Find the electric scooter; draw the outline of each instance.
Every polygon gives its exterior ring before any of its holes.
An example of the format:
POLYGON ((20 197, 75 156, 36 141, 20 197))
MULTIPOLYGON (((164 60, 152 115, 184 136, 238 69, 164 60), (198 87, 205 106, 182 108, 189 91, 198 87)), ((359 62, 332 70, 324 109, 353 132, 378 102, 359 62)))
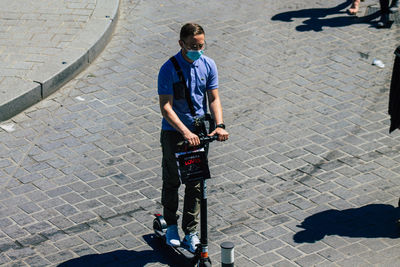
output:
MULTIPOLYGON (((176 247, 168 246, 178 253, 183 256, 192 264, 197 266, 206 267, 211 266, 211 261, 208 254, 207 218, 207 188, 206 179, 211 178, 209 172, 207 160, 205 154, 198 149, 199 147, 203 149, 209 143, 217 139, 217 136, 204 136, 200 138, 200 146, 195 148, 188 148, 188 144, 186 140, 180 144, 187 147, 182 150, 190 149, 186 153, 182 152, 180 160, 178 161, 179 173, 182 183, 184 183, 182 176, 188 175, 200 181, 201 192, 200 213, 200 243, 194 253, 191 252, 184 247, 176 247)), ((161 214, 154 214, 153 227, 155 235, 161 239, 162 239, 165 244, 166 237, 167 223, 161 214)))

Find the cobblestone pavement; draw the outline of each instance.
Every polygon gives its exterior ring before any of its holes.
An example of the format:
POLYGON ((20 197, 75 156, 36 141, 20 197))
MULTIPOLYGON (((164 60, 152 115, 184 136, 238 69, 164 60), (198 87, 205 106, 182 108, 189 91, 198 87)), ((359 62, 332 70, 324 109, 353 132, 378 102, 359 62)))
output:
POLYGON ((93 266, 163 266, 174 265, 172 256, 164 252, 152 235, 152 213, 160 210, 160 118, 156 88, 156 79, 160 65, 177 51, 178 30, 185 21, 197 21, 205 27, 208 46, 206 53, 217 61, 226 124, 231 135, 229 142, 213 145, 210 154, 212 178, 209 183, 209 224, 211 257, 216 266, 219 262, 219 244, 225 241, 235 242, 235 266, 400 266, 400 245, 395 220, 399 218, 400 179, 399 130, 389 135, 388 96, 394 50, 400 38, 398 25, 389 30, 376 30, 372 23, 346 15, 344 11, 350 2, 306 0, 262 1, 180 1, 142 1, 122 0, 118 24, 113 38, 106 49, 90 67, 50 97, 1 125, 0 136, 0 264, 8 266, 63 266, 93 266), (383 70, 370 64, 375 57, 387 64, 383 70))
POLYGON ((34 1, 15 0, 13 1, 1 1, 0 20, 0 84, 11 84, 13 80, 26 80, 29 72, 34 71, 39 68, 47 61, 59 53, 73 41, 89 19, 95 7, 96 1, 92 0, 74 1, 34 1))

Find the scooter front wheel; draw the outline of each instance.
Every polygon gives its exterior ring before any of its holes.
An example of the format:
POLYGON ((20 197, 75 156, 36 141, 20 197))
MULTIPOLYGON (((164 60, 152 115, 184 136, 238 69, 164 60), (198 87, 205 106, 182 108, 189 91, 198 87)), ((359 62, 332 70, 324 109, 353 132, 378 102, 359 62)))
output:
POLYGON ((210 267, 212 266, 210 258, 200 258, 198 261, 198 262, 196 266, 201 267, 210 267))

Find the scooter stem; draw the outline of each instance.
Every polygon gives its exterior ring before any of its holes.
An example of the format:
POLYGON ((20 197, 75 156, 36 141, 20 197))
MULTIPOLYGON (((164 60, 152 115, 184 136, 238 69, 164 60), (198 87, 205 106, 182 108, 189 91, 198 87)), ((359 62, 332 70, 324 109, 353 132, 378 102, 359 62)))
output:
POLYGON ((205 179, 202 179, 200 183, 201 189, 201 196, 202 194, 200 209, 200 244, 201 242, 200 251, 200 265, 205 262, 209 262, 211 266, 211 264, 209 260, 208 251, 208 243, 207 222, 207 184, 205 179))

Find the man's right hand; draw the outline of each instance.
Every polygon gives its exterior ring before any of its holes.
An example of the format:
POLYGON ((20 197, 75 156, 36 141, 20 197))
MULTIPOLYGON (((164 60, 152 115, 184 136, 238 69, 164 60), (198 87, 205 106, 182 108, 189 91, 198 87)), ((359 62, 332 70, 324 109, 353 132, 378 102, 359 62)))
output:
POLYGON ((199 137, 195 134, 189 131, 188 133, 183 135, 184 139, 189 142, 189 146, 196 146, 200 145, 200 141, 199 137))

